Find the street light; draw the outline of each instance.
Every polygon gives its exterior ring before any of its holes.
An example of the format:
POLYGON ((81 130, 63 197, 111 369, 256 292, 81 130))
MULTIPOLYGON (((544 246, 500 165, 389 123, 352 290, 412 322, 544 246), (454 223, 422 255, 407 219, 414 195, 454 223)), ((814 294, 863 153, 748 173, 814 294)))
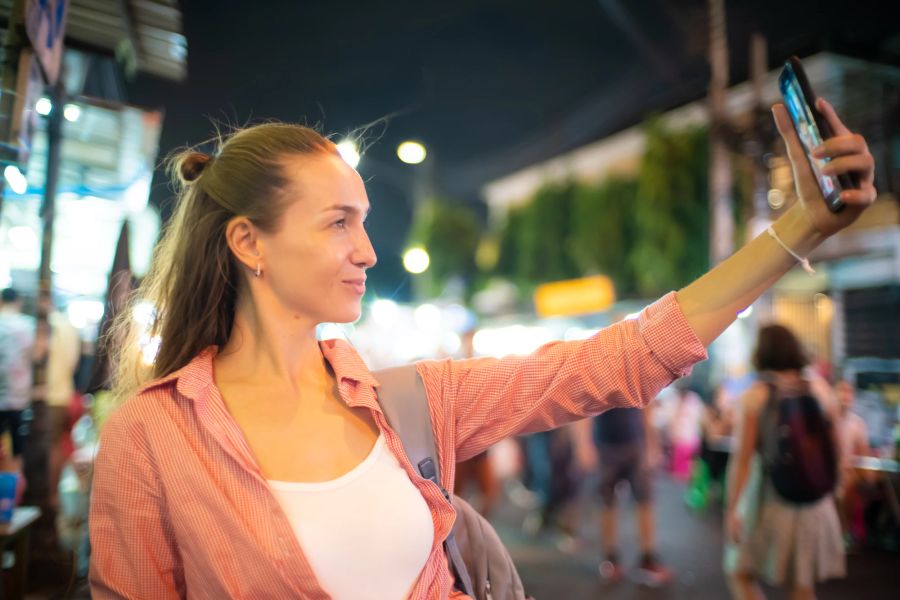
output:
POLYGON ((404 268, 409 272, 413 274, 420 274, 428 269, 430 262, 430 258, 426 250, 420 247, 415 247, 407 250, 403 257, 404 268))
POLYGON ((27 180, 18 167, 14 165, 7 165, 4 170, 4 177, 13 191, 17 194, 24 194, 27 189, 27 180))
POLYGON ((400 160, 408 164, 419 164, 423 162, 427 155, 426 148, 421 143, 413 141, 405 141, 397 147, 397 155, 400 160))
POLYGON ((67 121, 72 122, 76 122, 80 118, 81 114, 81 109, 78 105, 74 104, 66 104, 64 107, 64 117, 67 121))
POLYGON ((35 109, 37 113, 43 116, 49 115, 52 110, 52 103, 49 98, 43 97, 36 102, 35 109))

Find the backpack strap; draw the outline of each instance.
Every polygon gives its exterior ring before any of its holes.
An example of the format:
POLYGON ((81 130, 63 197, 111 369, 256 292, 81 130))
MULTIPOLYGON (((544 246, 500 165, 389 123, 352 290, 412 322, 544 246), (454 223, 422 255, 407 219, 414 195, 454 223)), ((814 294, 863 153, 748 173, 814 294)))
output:
MULTIPOLYGON (((440 482, 440 470, 434 438, 430 410, 424 385, 414 365, 406 365, 377 371, 373 374, 379 383, 377 390, 378 400, 387 421, 400 438, 407 456, 423 478, 429 479, 437 484, 447 501, 451 505, 450 495, 440 482)), ((444 543, 444 547, 454 572, 458 588, 472 598, 475 598, 474 588, 454 536, 452 529, 444 543)))

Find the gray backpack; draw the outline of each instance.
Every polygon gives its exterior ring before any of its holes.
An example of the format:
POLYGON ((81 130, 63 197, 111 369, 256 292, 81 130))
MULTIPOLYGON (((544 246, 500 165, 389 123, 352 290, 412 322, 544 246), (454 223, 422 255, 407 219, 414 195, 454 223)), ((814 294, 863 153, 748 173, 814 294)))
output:
POLYGON ((457 588, 475 600, 527 600, 523 585, 509 554, 493 527, 462 498, 448 493, 440 483, 440 474, 430 412, 424 386, 413 364, 379 371, 374 374, 380 385, 378 392, 379 403, 390 425, 400 438, 411 464, 417 468, 421 476, 435 482, 456 511, 457 517, 451 532, 444 545, 455 579, 457 588))

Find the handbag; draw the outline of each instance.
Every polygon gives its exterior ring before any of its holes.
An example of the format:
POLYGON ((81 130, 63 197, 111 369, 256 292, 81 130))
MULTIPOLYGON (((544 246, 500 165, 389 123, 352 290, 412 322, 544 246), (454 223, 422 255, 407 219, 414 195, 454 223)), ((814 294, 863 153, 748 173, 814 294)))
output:
POLYGON ((378 401, 389 424, 400 438, 407 456, 423 478, 429 479, 439 486, 444 496, 456 511, 456 520, 444 546, 458 589, 475 600, 527 600, 523 585, 511 557, 491 524, 461 497, 449 493, 440 483, 440 472, 431 416, 424 385, 414 365, 405 365, 372 373, 380 384, 377 390, 378 401))

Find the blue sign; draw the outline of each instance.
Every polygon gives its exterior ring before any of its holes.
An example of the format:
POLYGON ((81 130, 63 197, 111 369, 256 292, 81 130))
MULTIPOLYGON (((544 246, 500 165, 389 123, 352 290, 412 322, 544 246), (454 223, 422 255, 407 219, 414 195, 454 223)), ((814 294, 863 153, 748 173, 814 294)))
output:
POLYGON ((69 0, 26 0, 25 19, 26 31, 37 59, 42 68, 48 84, 54 84, 59 74, 60 65, 63 47, 65 24, 68 8, 69 0))

